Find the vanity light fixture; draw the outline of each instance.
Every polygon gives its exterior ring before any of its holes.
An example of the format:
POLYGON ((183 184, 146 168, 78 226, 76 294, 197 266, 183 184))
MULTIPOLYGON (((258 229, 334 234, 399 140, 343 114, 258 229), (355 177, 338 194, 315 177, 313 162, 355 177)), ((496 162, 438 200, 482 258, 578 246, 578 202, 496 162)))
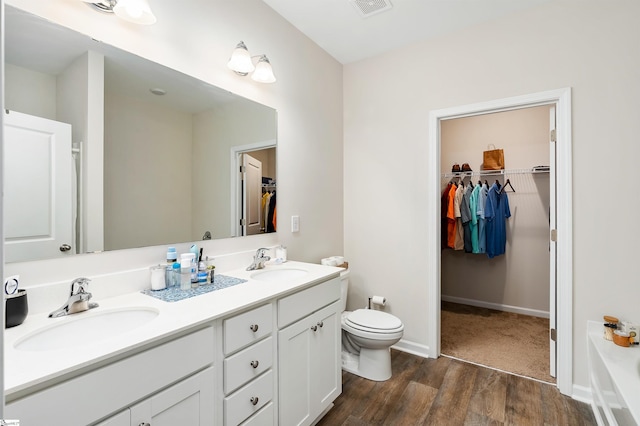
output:
POLYGON ((269 60, 265 54, 255 56, 251 56, 246 46, 242 40, 237 45, 232 54, 227 65, 232 70, 238 75, 245 76, 252 72, 251 77, 255 81, 263 83, 274 83, 276 80, 274 73, 269 60), (254 66, 254 58, 257 58, 256 64, 254 66))
POLYGON ((129 22, 144 25, 150 25, 156 23, 156 18, 151 9, 147 0, 102 0, 98 1, 94 0, 82 0, 97 10, 109 13, 113 13, 120 18, 129 22))

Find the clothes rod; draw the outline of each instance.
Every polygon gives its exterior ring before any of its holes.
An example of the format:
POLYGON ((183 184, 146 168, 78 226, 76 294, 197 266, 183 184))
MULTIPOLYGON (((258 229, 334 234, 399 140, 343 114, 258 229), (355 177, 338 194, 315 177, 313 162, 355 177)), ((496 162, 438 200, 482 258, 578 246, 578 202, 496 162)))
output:
POLYGON ((445 178, 458 177, 465 178, 463 177, 486 176, 488 177, 493 176, 507 175, 526 174, 534 174, 549 173, 549 168, 543 169, 530 168, 528 169, 514 169, 492 170, 487 170, 467 172, 451 172, 442 174, 441 177, 445 178))

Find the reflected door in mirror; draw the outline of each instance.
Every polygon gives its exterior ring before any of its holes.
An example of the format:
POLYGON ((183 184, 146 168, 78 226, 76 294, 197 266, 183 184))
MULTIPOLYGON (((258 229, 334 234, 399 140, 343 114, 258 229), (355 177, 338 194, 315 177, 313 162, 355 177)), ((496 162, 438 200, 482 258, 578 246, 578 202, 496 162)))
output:
POLYGON ((64 256, 75 252, 72 229, 74 197, 73 198, 74 178, 71 145, 71 125, 26 114, 10 111, 5 117, 4 166, 5 185, 4 190, 4 219, 6 248, 5 261, 13 262, 64 256))

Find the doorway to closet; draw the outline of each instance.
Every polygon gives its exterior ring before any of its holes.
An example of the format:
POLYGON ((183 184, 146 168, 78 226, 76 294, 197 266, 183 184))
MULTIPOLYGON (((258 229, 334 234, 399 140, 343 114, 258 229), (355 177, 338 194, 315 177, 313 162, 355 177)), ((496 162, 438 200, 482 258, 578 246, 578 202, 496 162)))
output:
MULTIPOLYGON (((555 108, 556 129, 549 137, 555 141, 555 158, 549 158, 550 171, 549 175, 555 177, 555 185, 550 184, 549 196, 552 216, 555 210, 555 227, 547 233, 554 238, 548 240, 549 278, 549 288, 555 282, 555 292, 549 292, 549 313, 552 320, 551 327, 556 338, 557 359, 557 386, 562 394, 568 395, 572 394, 572 243, 571 116, 571 90, 567 88, 557 90, 432 111, 429 118, 429 172, 428 200, 434 207, 440 205, 441 189, 441 174, 451 171, 441 169, 441 124, 446 120, 497 113, 503 111, 516 110, 547 105, 555 108)), ((429 296, 427 318, 428 323, 427 350, 430 357, 438 357, 441 353, 441 236, 440 208, 433 208, 427 212, 427 225, 429 241, 427 254, 428 270, 427 284, 429 296)), ((461 163, 469 160, 455 159, 461 163)))
POLYGON ((441 298, 441 354, 450 357, 550 383, 555 383, 555 370, 551 364, 556 358, 549 339, 550 309, 550 286, 555 287, 555 279, 550 283, 550 255, 549 232, 551 219, 550 186, 550 155, 550 125, 556 121, 550 119, 554 107, 550 105, 537 106, 446 120, 440 122, 442 211, 441 298), (494 184, 500 195, 500 203, 507 207, 508 219, 494 218, 506 225, 506 253, 489 257, 490 247, 482 239, 478 245, 479 229, 484 236, 485 224, 485 195, 494 184), (498 147, 505 153, 505 169, 498 171, 482 170, 483 153, 489 146, 498 147), (452 172, 452 165, 468 163, 472 171, 452 172))
POLYGON ((231 207, 231 236, 242 236, 276 232, 275 217, 277 180, 276 182, 276 140, 270 140, 250 144, 231 147, 230 153, 231 187, 231 207))

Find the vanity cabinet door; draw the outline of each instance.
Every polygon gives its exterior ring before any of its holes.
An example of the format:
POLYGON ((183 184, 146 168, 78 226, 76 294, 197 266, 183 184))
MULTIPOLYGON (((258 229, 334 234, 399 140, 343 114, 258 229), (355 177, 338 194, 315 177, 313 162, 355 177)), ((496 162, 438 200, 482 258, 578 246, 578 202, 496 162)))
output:
POLYGON ((113 416, 106 420, 97 424, 96 426, 131 426, 131 417, 130 410, 126 409, 118 414, 113 416))
POLYGON ((206 426, 214 424, 214 371, 212 366, 200 372, 145 400, 131 408, 131 426, 151 425, 156 426, 206 426))
POLYGON ((279 351, 278 355, 279 363, 279 423, 283 426, 309 424, 311 414, 310 399, 311 366, 309 360, 309 355, 311 351, 312 330, 310 328, 311 323, 306 319, 293 324, 279 332, 279 351))
POLYGON ((341 392, 340 343, 339 302, 336 302, 298 321, 279 332, 279 423, 284 426, 295 425, 310 425, 333 401, 341 392))
POLYGON ((341 358, 341 330, 339 304, 334 304, 319 312, 314 315, 318 328, 313 334, 313 345, 310 358, 312 382, 311 391, 311 400, 318 404, 316 416, 323 412, 341 393, 342 389, 341 358))

